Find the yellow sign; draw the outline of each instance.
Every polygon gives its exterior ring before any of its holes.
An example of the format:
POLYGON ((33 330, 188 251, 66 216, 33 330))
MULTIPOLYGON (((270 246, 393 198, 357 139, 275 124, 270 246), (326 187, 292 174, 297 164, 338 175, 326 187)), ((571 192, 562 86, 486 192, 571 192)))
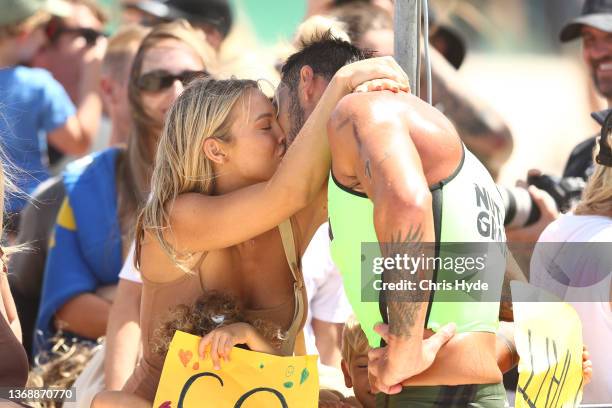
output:
POLYGON ((515 325, 515 340, 520 359, 518 368, 519 374, 515 405, 518 408, 557 408, 578 406, 582 398, 583 377, 582 370, 582 354, 583 346, 581 321, 575 310, 568 304, 541 290, 526 283, 511 282, 515 325))
POLYGON ((198 356, 198 345, 201 338, 184 332, 177 331, 169 347, 153 407, 158 408, 199 408, 205 406, 219 408, 314 408, 318 406, 318 397, 319 387, 317 365, 317 356, 281 357, 242 349, 234 347, 231 352, 230 361, 221 361, 221 370, 214 370, 210 358, 203 360, 198 356))

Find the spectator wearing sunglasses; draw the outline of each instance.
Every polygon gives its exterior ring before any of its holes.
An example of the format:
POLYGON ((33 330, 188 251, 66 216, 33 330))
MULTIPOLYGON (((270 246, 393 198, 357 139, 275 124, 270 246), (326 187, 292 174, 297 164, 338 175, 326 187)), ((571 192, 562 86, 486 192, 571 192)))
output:
MULTIPOLYGON (((31 355, 33 334, 41 296, 43 275, 49 239, 55 225, 57 215, 65 195, 64 183, 62 176, 56 176, 40 184, 32 194, 32 202, 28 203, 21 212, 16 245, 27 245, 30 250, 16 253, 11 256, 9 267, 11 274, 9 278, 24 333, 23 343, 29 356, 31 355)), ((131 65, 140 43, 149 30, 141 26, 122 27, 109 41, 102 65, 101 92, 110 125, 110 146, 126 144, 131 130, 131 118, 127 90, 131 65)))
MULTIPOLYGON (((103 33, 103 28, 107 21, 106 15, 94 0, 67 0, 70 12, 64 16, 57 16, 49 21, 46 27, 47 43, 34 57, 31 61, 32 66, 44 68, 51 72, 54 78, 62 84, 74 104, 81 108, 85 117, 84 121, 90 133, 97 136, 102 108, 102 104, 99 93, 100 70, 101 62, 105 52, 106 42, 103 33)), ((66 152, 59 149, 49 148, 49 161, 52 166, 57 164, 66 152)))
MULTIPOLYGON (((69 5, 65 3, 49 3, 44 0, 0 0, 0 98, 0 104, 3 108, 0 118, 0 136, 10 162, 19 169, 15 173, 17 187, 25 193, 31 193, 39 183, 47 179, 49 175, 44 156, 47 143, 66 153, 77 155, 84 154, 90 146, 94 131, 89 122, 91 110, 83 105, 76 109, 62 86, 48 72, 41 69, 18 66, 29 60, 46 42, 43 28, 51 16, 49 12, 64 15, 70 11, 69 5)), ((8 216, 13 215, 7 228, 14 231, 18 214, 26 203, 26 198, 22 195, 9 197, 7 205, 8 216)))
POLYGON ((59 329, 86 339, 95 339, 105 334, 111 300, 104 295, 105 289, 116 285, 124 257, 133 238, 133 229, 137 210, 145 201, 149 193, 149 181, 158 142, 166 112, 188 82, 199 75, 205 75, 206 69, 213 62, 214 52, 203 40, 201 33, 193 29, 184 19, 175 22, 159 25, 145 37, 134 58, 128 84, 128 95, 133 127, 126 148, 111 148, 88 157, 70 166, 64 177, 66 196, 59 212, 47 259, 40 310, 36 326, 46 337, 59 329))

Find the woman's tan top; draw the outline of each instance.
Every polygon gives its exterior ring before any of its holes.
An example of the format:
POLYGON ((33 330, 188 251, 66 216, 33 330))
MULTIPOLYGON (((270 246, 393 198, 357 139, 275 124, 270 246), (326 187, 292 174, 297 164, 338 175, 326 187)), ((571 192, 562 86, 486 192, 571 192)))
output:
MULTIPOLYGON (((192 304, 204 292, 199 274, 186 275, 178 279, 167 283, 158 283, 152 282, 142 277, 143 284, 141 306, 141 328, 143 353, 138 365, 122 390, 138 395, 150 401, 154 400, 164 362, 164 358, 152 352, 150 343, 154 336, 154 332, 167 317, 168 310, 181 304, 192 304)), ((260 319, 275 323, 287 332, 287 337, 281 348, 282 355, 292 355, 295 347, 296 340, 305 322, 307 311, 307 298, 302 275, 297 256, 297 251, 290 221, 288 220, 279 226, 284 248, 294 279, 294 299, 282 305, 273 308, 253 310, 244 309, 244 314, 250 319, 260 319), (295 316, 290 321, 283 317, 288 307, 293 307, 295 316)))

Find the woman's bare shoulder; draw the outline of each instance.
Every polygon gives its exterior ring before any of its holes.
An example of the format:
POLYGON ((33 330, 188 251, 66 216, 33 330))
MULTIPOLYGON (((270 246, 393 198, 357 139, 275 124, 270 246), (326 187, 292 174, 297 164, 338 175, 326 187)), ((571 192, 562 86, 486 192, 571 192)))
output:
POLYGON ((140 272, 144 279, 156 283, 165 283, 170 282, 184 275, 184 273, 170 255, 164 249, 156 236, 149 231, 146 231, 140 244, 139 263, 140 272))

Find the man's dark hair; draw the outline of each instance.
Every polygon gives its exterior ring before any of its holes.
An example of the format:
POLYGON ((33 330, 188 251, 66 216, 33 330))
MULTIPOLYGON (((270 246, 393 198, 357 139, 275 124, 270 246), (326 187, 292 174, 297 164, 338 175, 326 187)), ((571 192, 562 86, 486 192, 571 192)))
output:
POLYGON ((338 70, 345 65, 354 62, 372 57, 372 52, 368 50, 363 50, 343 40, 334 37, 330 30, 314 36, 308 41, 303 42, 301 50, 290 56, 282 67, 282 81, 294 93, 299 82, 301 68, 305 66, 310 66, 315 75, 320 75, 329 81, 338 70))

